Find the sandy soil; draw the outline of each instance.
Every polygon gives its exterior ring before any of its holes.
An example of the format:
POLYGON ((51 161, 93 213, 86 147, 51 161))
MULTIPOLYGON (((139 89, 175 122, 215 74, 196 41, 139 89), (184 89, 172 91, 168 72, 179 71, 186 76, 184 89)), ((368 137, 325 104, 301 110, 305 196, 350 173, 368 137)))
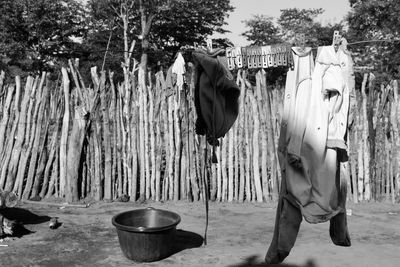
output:
MULTIPOLYGON (((24 204, 12 209, 1 211, 4 215, 21 220, 26 230, 18 237, 0 242, 0 266, 171 266, 264 266, 263 261, 266 250, 272 237, 276 205, 248 203, 241 204, 233 203, 226 204, 218 203, 211 203, 207 246, 201 245, 204 232, 205 217, 204 204, 180 202, 178 203, 147 203, 143 204, 123 203, 99 203, 86 208, 75 208, 67 207, 63 209, 55 206, 24 204), (176 212, 181 216, 182 220, 178 227, 182 243, 179 252, 161 261, 150 263, 135 263, 124 257, 120 249, 116 231, 111 222, 112 216, 123 211, 150 206, 176 212), (57 216, 62 224, 57 230, 48 229, 48 218, 57 216)), ((349 225, 352 241, 352 247, 348 248, 337 247, 331 243, 328 231, 329 223, 311 225, 303 221, 297 243, 284 264, 274 266, 318 267, 337 266, 360 266, 396 267, 400 266, 400 205, 376 204, 351 205, 352 215, 349 219, 349 225)))

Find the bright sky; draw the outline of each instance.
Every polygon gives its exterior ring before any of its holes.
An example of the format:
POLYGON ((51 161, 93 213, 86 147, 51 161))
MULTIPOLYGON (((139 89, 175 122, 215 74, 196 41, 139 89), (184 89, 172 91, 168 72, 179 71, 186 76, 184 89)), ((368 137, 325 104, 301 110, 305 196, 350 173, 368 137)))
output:
POLYGON ((248 45, 248 43, 244 37, 240 36, 246 29, 242 21, 250 19, 254 15, 260 14, 278 18, 280 14, 280 9, 293 8, 307 9, 310 8, 322 8, 326 11, 317 19, 323 24, 338 22, 343 19, 350 9, 349 2, 348 0, 231 0, 232 5, 236 8, 234 12, 230 13, 230 16, 227 21, 228 25, 224 28, 232 32, 223 36, 219 35, 215 35, 215 37, 225 37, 230 39, 235 45, 240 46, 248 45))

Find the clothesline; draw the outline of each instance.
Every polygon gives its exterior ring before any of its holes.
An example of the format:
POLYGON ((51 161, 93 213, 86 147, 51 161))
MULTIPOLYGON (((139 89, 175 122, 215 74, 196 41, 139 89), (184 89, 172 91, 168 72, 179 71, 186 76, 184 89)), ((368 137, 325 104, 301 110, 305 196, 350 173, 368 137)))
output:
MULTIPOLYGON (((381 40, 379 39, 376 39, 372 40, 365 40, 348 43, 347 45, 352 45, 364 43, 381 42, 392 42, 390 43, 400 42, 400 39, 385 39, 381 40)), ((121 53, 128 52, 130 53, 132 51, 127 51, 123 49, 101 49, 97 50, 91 50, 88 52, 93 53, 99 53, 110 52, 121 53)), ((38 51, 33 49, 27 48, 23 48, 25 49, 8 49, 0 50, 0 53, 13 52, 36 52, 38 51)), ((62 51, 61 50, 59 54, 64 54, 76 52, 83 53, 88 51, 81 49, 75 49, 71 50, 68 50, 62 51)), ((162 51, 148 51, 147 54, 157 54, 162 53, 162 51)))

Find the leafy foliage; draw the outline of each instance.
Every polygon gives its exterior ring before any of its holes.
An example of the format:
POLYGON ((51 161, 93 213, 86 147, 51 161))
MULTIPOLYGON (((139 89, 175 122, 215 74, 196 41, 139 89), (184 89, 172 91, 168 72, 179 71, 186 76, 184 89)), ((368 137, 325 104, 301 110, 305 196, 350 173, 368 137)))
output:
MULTIPOLYGON (((397 0, 351 0, 350 2, 352 9, 348 17, 349 31, 349 35, 352 40, 400 40, 400 15, 400 2, 397 0)), ((352 47, 352 49, 356 54, 356 63, 359 65, 373 67, 378 76, 384 79, 399 78, 400 55, 398 52, 400 49, 400 42, 374 42, 362 44, 352 47)))
MULTIPOLYGON (((148 16, 153 15, 154 17, 148 39, 149 43, 149 49, 145 52, 149 54, 149 65, 156 66, 158 62, 162 63, 169 63, 173 56, 179 49, 183 45, 193 45, 194 42, 201 43, 208 36, 215 32, 226 32, 222 27, 226 24, 225 20, 229 12, 233 10, 229 0, 199 0, 195 1, 185 0, 172 0, 168 1, 152 0, 143 0, 148 16)), ((87 24, 89 27, 89 32, 84 41, 85 45, 95 51, 91 53, 88 64, 92 64, 99 65, 102 60, 104 55, 104 51, 96 52, 96 50, 105 50, 111 30, 113 33, 110 43, 110 50, 118 52, 116 53, 112 52, 107 55, 107 68, 113 66, 120 64, 122 56, 123 46, 123 28, 121 18, 117 16, 122 0, 92 0, 88 2, 87 8, 90 15, 87 24)), ((141 19, 139 11, 138 1, 133 1, 129 11, 129 40, 136 40, 136 47, 133 54, 136 59, 144 52, 142 48, 142 36, 141 19)))
POLYGON ((279 35, 279 29, 273 22, 273 18, 263 15, 254 15, 251 19, 244 21, 245 25, 249 29, 242 34, 242 36, 245 36, 247 40, 251 42, 252 45, 256 45, 271 44, 281 42, 281 38, 279 35))
POLYGON ((43 70, 51 68, 52 65, 57 64, 64 58, 78 55, 71 55, 70 51, 76 49, 78 45, 74 38, 82 37, 84 30, 82 22, 83 13, 78 2, 74 0, 0 0, 0 11, 3 15, 0 18, 0 26, 2 30, 0 33, 0 56, 1 64, 8 69, 14 70, 18 74, 24 71, 43 70))

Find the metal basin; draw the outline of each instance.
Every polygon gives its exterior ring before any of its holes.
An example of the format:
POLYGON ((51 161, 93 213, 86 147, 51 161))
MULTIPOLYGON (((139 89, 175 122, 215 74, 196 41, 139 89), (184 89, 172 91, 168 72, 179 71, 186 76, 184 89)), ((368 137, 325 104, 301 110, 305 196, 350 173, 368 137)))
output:
POLYGON ((117 228, 117 232, 121 249, 124 255, 129 259, 139 262, 148 262, 160 260, 169 256, 174 253, 174 244, 176 233, 176 226, 181 220, 180 216, 176 213, 164 210, 151 208, 127 211, 116 215, 112 218, 112 224, 117 228))

